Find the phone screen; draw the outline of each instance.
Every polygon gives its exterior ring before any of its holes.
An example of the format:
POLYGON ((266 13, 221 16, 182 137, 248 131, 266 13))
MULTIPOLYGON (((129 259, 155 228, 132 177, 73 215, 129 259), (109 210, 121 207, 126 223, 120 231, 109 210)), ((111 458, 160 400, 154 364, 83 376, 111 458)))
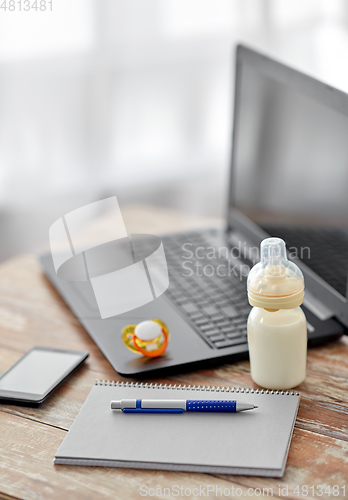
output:
POLYGON ((41 399, 85 358, 87 353, 79 351, 54 350, 34 348, 24 356, 7 372, 0 378, 0 396, 5 397, 4 392, 13 393, 20 393, 21 399, 26 394, 33 396, 35 395, 37 400, 41 399))

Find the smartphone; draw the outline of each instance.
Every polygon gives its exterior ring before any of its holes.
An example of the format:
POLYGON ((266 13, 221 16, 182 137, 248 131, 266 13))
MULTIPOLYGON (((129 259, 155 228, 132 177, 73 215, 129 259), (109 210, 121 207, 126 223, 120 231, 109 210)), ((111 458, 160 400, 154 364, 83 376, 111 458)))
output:
POLYGON ((90 354, 86 351, 82 351, 54 348, 39 346, 35 346, 30 350, 16 363, 0 377, 0 403, 15 404, 15 405, 36 407, 46 399, 50 393, 72 373, 90 354))

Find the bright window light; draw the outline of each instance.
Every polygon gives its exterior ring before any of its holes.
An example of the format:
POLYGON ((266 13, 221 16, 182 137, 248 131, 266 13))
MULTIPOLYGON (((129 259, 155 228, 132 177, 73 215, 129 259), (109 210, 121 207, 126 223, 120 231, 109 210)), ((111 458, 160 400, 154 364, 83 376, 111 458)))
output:
POLYGON ((233 23, 235 11, 235 2, 228 0, 192 0, 161 0, 161 19, 163 32, 170 37, 183 37, 201 35, 222 34, 231 30, 233 23))
POLYGON ((34 57, 57 53, 85 50, 89 48, 93 42, 94 35, 92 0, 52 0, 52 12, 48 8, 48 1, 46 11, 35 10, 25 11, 19 11, 18 7, 13 11, 0 9, 0 60, 9 59, 34 57))

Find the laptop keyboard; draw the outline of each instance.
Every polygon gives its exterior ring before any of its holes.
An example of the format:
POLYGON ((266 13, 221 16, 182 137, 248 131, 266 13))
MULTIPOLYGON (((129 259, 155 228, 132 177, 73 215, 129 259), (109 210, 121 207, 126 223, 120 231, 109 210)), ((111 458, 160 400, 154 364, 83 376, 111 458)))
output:
POLYGON ((186 320, 208 344, 211 348, 220 349, 247 343, 247 318, 251 308, 248 304, 246 290, 246 278, 237 276, 231 272, 229 276, 219 276, 217 272, 219 265, 220 274, 224 274, 220 269, 229 270, 229 264, 227 258, 211 258, 212 250, 212 244, 201 233, 191 232, 183 235, 165 236, 163 240, 169 271, 170 284, 166 294, 177 307, 186 320), (195 249, 199 248, 199 258, 189 259, 191 272, 183 267, 185 260, 183 247, 184 243, 190 243, 189 249, 195 254, 195 249), (200 270, 197 272, 196 262, 200 270), (203 273, 204 267, 207 272, 203 273))
POLYGON ((344 297, 346 296, 347 284, 348 256, 348 231, 336 229, 273 225, 266 225, 262 226, 265 231, 272 236, 276 236, 282 238, 286 243, 288 249, 297 249, 297 254, 302 262, 306 265, 344 297), (310 247, 310 252, 308 256, 308 251, 303 251, 301 256, 301 248, 310 247))

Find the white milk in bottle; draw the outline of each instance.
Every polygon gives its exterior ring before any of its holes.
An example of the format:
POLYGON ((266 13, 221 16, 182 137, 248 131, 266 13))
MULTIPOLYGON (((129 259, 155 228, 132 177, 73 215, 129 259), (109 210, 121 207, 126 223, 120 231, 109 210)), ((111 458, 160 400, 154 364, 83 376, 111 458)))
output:
POLYGON ((298 385, 305 379, 306 373, 307 338, 307 325, 305 315, 300 307, 304 298, 304 279, 301 271, 295 264, 287 259, 284 241, 279 238, 269 238, 261 241, 261 262, 255 265, 249 273, 247 284, 249 304, 254 306, 249 315, 247 324, 250 361, 252 380, 263 388, 279 390, 289 389, 298 385))

